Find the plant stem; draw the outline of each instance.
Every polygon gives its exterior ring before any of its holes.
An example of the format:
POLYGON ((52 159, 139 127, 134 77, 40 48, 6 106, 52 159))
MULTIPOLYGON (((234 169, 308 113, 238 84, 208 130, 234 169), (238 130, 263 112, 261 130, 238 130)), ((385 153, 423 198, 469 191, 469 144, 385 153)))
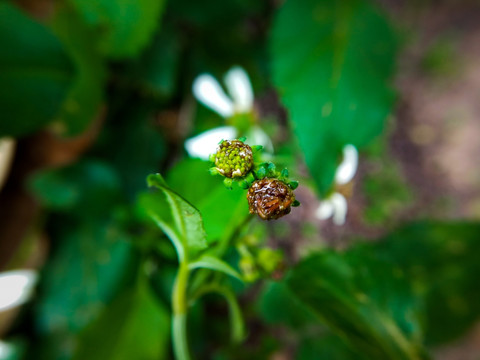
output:
POLYGON ((186 298, 189 270, 187 261, 184 259, 179 265, 179 267, 174 285, 172 297, 173 318, 172 319, 172 335, 174 353, 177 360, 190 360, 190 356, 188 348, 187 333, 187 303, 186 298))

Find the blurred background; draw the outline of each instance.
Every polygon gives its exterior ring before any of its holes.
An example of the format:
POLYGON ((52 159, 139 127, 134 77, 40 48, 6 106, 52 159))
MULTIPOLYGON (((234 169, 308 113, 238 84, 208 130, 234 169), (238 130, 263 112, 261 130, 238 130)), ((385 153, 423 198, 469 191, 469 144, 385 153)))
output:
POLYGON ((170 295, 177 264, 174 248, 152 221, 143 217, 139 196, 147 191, 146 175, 161 172, 170 186, 200 210, 211 244, 226 243, 232 245, 225 258, 252 280, 245 285, 232 282, 247 334, 240 344, 230 340, 229 307, 219 296, 208 295, 191 307, 189 315, 189 340, 193 359, 411 359, 480 360, 480 166, 480 5, 478 1, 302 0, 273 1, 115 0, 19 0, 0 3, 0 359, 173 359, 170 335, 170 295), (185 148, 186 141, 226 125, 243 134, 257 134, 266 147, 265 155, 301 182, 295 194, 302 205, 280 220, 268 222, 249 218, 244 191, 223 189, 222 181, 207 174, 211 164, 185 148), (245 69, 254 94, 253 109, 223 117, 191 90, 197 76, 208 73, 229 93, 223 77, 234 66, 245 69), (359 151, 356 176, 346 184, 335 183, 335 170, 342 161, 342 148, 352 143, 359 151), (343 225, 321 215, 318 209, 338 192, 349 204, 343 225), (254 270, 240 266, 245 246, 255 257, 254 270))

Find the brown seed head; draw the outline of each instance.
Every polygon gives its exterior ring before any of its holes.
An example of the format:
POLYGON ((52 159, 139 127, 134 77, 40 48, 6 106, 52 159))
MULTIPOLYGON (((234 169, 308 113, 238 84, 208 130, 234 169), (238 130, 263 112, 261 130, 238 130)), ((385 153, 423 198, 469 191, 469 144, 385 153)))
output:
POLYGON ((250 213, 257 213, 259 217, 265 220, 277 219, 291 212, 291 205, 295 200, 294 194, 287 184, 277 179, 264 178, 264 179, 255 181, 248 191, 247 198, 249 205, 249 209, 250 213))

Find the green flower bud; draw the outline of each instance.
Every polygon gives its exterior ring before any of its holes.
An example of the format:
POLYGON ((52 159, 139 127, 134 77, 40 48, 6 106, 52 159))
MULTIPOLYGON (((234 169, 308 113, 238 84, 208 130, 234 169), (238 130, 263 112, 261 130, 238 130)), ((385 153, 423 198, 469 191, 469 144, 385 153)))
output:
POLYGON ((253 282, 257 280, 259 278, 260 274, 258 270, 254 259, 253 258, 253 257, 248 256, 250 257, 242 257, 239 262, 239 266, 242 272, 243 277, 246 282, 253 282))
POLYGON ((247 194, 247 198, 249 206, 250 213, 257 213, 261 219, 266 220, 277 219, 285 215, 290 213, 292 204, 295 200, 294 194, 291 188, 281 180, 269 178, 263 178, 265 179, 255 181, 250 188, 247 194))
POLYGON ((251 169, 253 165, 253 156, 251 147, 238 140, 223 140, 220 144, 215 155, 215 166, 219 173, 224 176, 229 178, 240 177, 244 177, 251 169))
POLYGON ((281 251, 275 250, 268 248, 263 248, 258 251, 257 258, 257 262, 263 269, 267 274, 271 274, 280 266, 283 261, 283 255, 281 251))

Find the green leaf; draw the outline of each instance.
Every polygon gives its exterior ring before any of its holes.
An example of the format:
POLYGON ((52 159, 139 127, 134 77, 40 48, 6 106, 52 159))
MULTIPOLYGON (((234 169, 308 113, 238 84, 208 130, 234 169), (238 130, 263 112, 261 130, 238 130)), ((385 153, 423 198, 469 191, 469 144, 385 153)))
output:
POLYGON ((317 321, 310 309, 295 296, 283 282, 270 282, 272 281, 266 283, 259 298, 258 304, 259 312, 266 323, 275 325, 282 324, 294 329, 303 328, 317 321))
POLYGON ((216 271, 222 272, 235 278, 243 282, 242 276, 234 269, 227 263, 220 259, 209 255, 203 255, 193 262, 189 264, 189 269, 191 270, 200 268, 204 268, 216 271))
POLYGON ((371 359, 423 359, 427 358, 421 343, 421 335, 418 313, 418 305, 399 269, 365 254, 360 255, 353 251, 342 253, 331 251, 325 251, 314 255, 298 264, 287 278, 287 284, 294 295, 311 309, 320 321, 324 323, 354 349, 371 359))
POLYGON ((81 330, 97 316, 99 312, 118 290, 130 270, 130 266, 132 259, 132 249, 130 243, 130 238, 118 224, 112 220, 102 221, 83 221, 78 224, 65 222, 62 227, 62 231, 55 236, 62 240, 42 273, 40 291, 41 295, 37 304, 36 325, 42 335, 50 335, 70 333, 74 334, 81 330))
POLYGON ((305 157, 306 163, 321 195, 325 194, 330 187, 342 148, 345 144, 352 144, 358 147, 364 146, 382 130, 384 120, 391 110, 394 97, 389 85, 395 61, 396 39, 385 18, 376 11, 367 0, 349 0, 338 2, 310 0, 300 1, 288 0, 275 16, 271 41, 273 79, 282 100, 289 112, 290 121, 305 157))
POLYGON ((63 133, 68 136, 78 134, 85 130, 94 118, 98 115, 104 94, 104 87, 106 79, 106 66, 98 49, 95 33, 86 27, 86 25, 72 9, 64 4, 58 6, 51 26, 53 30, 64 45, 76 66, 78 73, 59 114, 56 119, 61 122, 63 133))
POLYGON ((303 340, 300 345, 297 354, 296 359, 301 360, 367 360, 369 358, 360 353, 352 351, 340 338, 329 333, 328 335, 320 338, 316 337, 303 340))
POLYGON ((113 126, 107 128, 104 132, 104 137, 105 141, 101 144, 100 153, 114 166, 120 177, 126 194, 133 203, 138 193, 145 189, 145 179, 147 175, 158 171, 158 167, 166 153, 165 145, 165 141, 155 124, 151 109, 143 104, 136 104, 134 105, 126 103, 111 116, 113 126))
POLYGON ((150 187, 155 187, 163 192, 165 199, 162 203, 160 197, 153 194, 145 194, 140 199, 140 207, 156 222, 173 242, 175 246, 180 259, 190 250, 199 250, 207 247, 206 236, 201 215, 197 209, 174 191, 170 189, 160 174, 152 174, 147 177, 147 182, 150 187))
POLYGON ((168 237, 174 246, 180 260, 185 257, 185 245, 181 233, 176 227, 175 221, 168 202, 164 194, 162 193, 150 193, 144 192, 139 195, 137 203, 137 215, 141 218, 147 218, 154 221, 168 237))
POLYGON ((226 190, 221 181, 218 177, 211 176, 208 171, 210 163, 196 159, 188 159, 177 164, 167 175, 168 181, 175 190, 197 206, 202 215, 207 236, 208 244, 217 241, 224 241, 230 238, 236 230, 246 219, 249 215, 248 208, 248 204, 245 197, 245 191, 236 186, 231 190, 226 190))
POLYGON ((0 123, 0 136, 8 135, 16 137, 22 136, 42 128, 53 120, 63 102, 72 82, 75 72, 71 61, 59 41, 47 28, 31 19, 14 6, 7 2, 0 2, 0 112, 3 119, 0 123))
POLYGON ((121 198, 120 192, 121 188, 118 176, 110 166, 98 161, 86 160, 65 168, 44 170, 37 173, 29 180, 29 187, 36 197, 45 207, 56 210, 70 210, 74 212, 76 217, 86 217, 91 218, 102 217, 111 212, 112 206, 119 202, 121 198))
POLYGON ((478 274, 480 274, 480 263, 478 255, 480 251, 480 223, 466 222, 449 223, 433 222, 426 221, 412 224, 402 228, 387 236, 372 249, 372 245, 365 245, 365 251, 369 252, 373 251, 395 266, 401 267, 408 278, 412 283, 417 294, 425 299, 425 330, 427 342, 431 344, 439 344, 454 340, 475 324, 480 317, 480 288, 478 284, 478 274))
POLYGON ((142 94, 148 95, 161 100, 169 99, 172 94, 176 91, 179 68, 180 47, 181 41, 178 36, 177 32, 163 29, 161 32, 156 34, 152 42, 149 46, 136 61, 131 64, 127 71, 128 80, 134 82, 139 88, 142 94))
POLYGON ((149 360, 166 359, 168 355, 170 326, 168 311, 155 300, 150 291, 145 279, 139 281, 133 289, 129 289, 120 294, 99 317, 81 336, 79 345, 73 359, 88 359, 97 360, 109 359, 113 360, 142 359, 149 360))
POLYGON ((153 33, 160 23, 160 17, 165 4, 164 0, 102 0, 93 2, 80 0, 70 0, 76 7, 90 25, 98 29, 100 45, 105 54, 113 58, 135 57, 150 41, 153 33))

